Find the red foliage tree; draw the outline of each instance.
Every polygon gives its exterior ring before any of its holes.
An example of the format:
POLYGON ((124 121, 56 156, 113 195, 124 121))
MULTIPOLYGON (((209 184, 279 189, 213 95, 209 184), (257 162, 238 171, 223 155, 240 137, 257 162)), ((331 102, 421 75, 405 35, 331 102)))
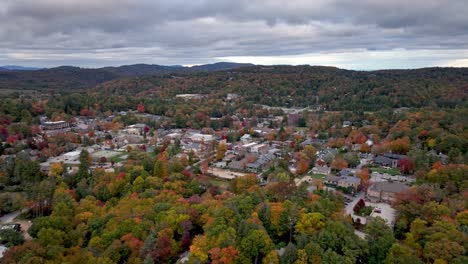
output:
POLYGON ((165 235, 161 235, 163 236, 159 236, 156 242, 154 250, 151 251, 150 254, 153 259, 156 263, 163 263, 167 261, 170 257, 172 253, 171 242, 169 238, 165 235))
POLYGON ((211 259, 213 264, 228 264, 232 263, 236 260, 238 256, 238 252, 237 251, 234 247, 230 246, 229 247, 223 248, 222 249, 218 248, 212 248, 209 252, 211 259))
POLYGON ((414 163, 411 159, 407 158, 405 159, 400 160, 398 165, 401 173, 406 174, 408 174, 414 172, 414 163))
POLYGON ((297 164, 297 168, 296 170, 297 174, 303 174, 307 172, 308 168, 309 168, 308 163, 305 159, 300 159, 297 164))
POLYGON ((11 145, 15 144, 17 142, 18 138, 19 137, 15 135, 11 135, 7 137, 6 142, 11 145))
POLYGON ((363 199, 360 199, 356 204, 353 209, 354 213, 357 214, 361 209, 365 207, 365 203, 363 199))
POLYGON ((143 103, 141 103, 137 105, 137 111, 140 113, 144 113, 145 111, 145 107, 143 103))

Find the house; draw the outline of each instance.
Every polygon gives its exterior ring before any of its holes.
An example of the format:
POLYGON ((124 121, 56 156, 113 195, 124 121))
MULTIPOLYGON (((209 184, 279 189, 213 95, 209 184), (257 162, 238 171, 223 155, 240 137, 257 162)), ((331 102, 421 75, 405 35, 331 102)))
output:
POLYGON ((48 122, 43 122, 41 126, 42 130, 57 130, 69 128, 69 123, 65 121, 57 121, 53 122, 51 121, 46 121, 48 122))
POLYGON ((145 127, 147 127, 147 125, 146 124, 138 123, 133 125, 128 126, 128 129, 134 129, 140 132, 138 133, 141 134, 144 132, 145 127))
POLYGON ((360 178, 351 176, 342 176, 338 182, 338 186, 345 188, 351 187, 355 189, 357 189, 360 184, 361 181, 360 178))
POLYGON ((188 138, 193 142, 209 142, 214 140, 214 136, 210 134, 192 133, 188 138))
POLYGON ((399 161, 407 158, 407 156, 403 155, 396 154, 390 153, 384 153, 386 154, 379 155, 374 158, 374 163, 377 164, 381 166, 385 166, 389 167, 396 168, 398 167, 399 161))
POLYGON ((226 96, 226 100, 229 101, 235 100, 239 98, 240 97, 239 94, 232 93, 228 93, 226 96))
POLYGON ((269 148, 270 147, 266 144, 257 144, 255 145, 250 148, 250 152, 255 153, 267 153, 269 148))
POLYGON ((410 188, 410 187, 402 183, 392 182, 377 182, 369 187, 366 194, 367 199, 368 199, 373 202, 394 202, 398 194, 399 193, 406 190, 410 188))
POLYGON ((239 161, 231 161, 227 166, 226 168, 239 171, 244 170, 244 166, 243 162, 239 161))
POLYGON ((256 173, 260 172, 261 168, 262 168, 262 164, 261 164, 258 162, 254 162, 252 163, 248 163, 246 166, 246 170, 249 172, 256 173))
POLYGON ((176 98, 180 98, 187 101, 188 100, 202 99, 206 96, 205 95, 199 94, 180 94, 176 95, 176 98))
POLYGON ((313 166, 312 172, 315 174, 323 174, 325 175, 330 174, 331 170, 331 168, 327 166, 315 166, 314 168, 313 166))
POLYGON ((249 143, 242 146, 242 149, 246 151, 247 152, 248 152, 252 153, 255 148, 258 144, 259 143, 253 142, 251 143, 249 143))
POLYGON ((343 169, 339 172, 339 175, 342 177, 350 176, 351 172, 351 170, 347 168, 345 168, 343 169))
POLYGON ((244 134, 240 139, 243 145, 244 145, 248 144, 252 142, 252 136, 249 134, 244 134))
POLYGON ((340 177, 331 175, 327 175, 324 179, 324 183, 329 185, 333 185, 337 186, 340 180, 340 177))
POLYGON ((70 152, 63 154, 64 160, 74 161, 78 160, 81 153, 81 151, 74 151, 70 152))

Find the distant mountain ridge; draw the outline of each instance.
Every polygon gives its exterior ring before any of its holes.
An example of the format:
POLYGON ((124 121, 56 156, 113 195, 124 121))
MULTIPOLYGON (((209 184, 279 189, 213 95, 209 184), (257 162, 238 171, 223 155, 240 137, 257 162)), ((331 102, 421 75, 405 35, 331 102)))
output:
POLYGON ((20 70, 21 66, 15 66, 17 70, 12 70, 8 68, 0 69, 0 89, 9 89, 14 88, 19 90, 30 89, 42 89, 58 90, 79 89, 92 87, 103 82, 121 78, 154 75, 183 73, 200 72, 206 71, 207 72, 231 69, 248 66, 253 66, 253 64, 224 62, 189 67, 179 66, 168 66, 153 64, 143 64, 125 65, 117 67, 87 68, 83 68, 72 66, 62 66, 48 69, 20 70))
POLYGON ((0 71, 32 71, 42 69, 44 68, 34 67, 19 66, 15 65, 2 65, 4 66, 0 66, 0 71))

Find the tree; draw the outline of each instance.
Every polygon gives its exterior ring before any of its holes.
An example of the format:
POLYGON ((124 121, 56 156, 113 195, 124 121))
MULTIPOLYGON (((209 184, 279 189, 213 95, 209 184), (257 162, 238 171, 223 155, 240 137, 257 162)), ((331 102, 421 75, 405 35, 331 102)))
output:
POLYGON ((336 156, 331 163, 331 169, 338 171, 339 171, 343 169, 348 167, 348 163, 340 156, 336 156))
POLYGON ((394 243, 388 252, 384 262, 386 264, 405 264, 409 263, 416 264, 423 264, 423 263, 418 257, 414 255, 411 249, 406 246, 399 243, 394 243))
POLYGON ((263 258, 262 263, 265 264, 279 264, 279 258, 278 254, 276 250, 272 250, 263 258))
POLYGON ((357 172, 357 176, 361 179, 361 187, 366 191, 369 186, 369 172, 368 168, 362 168, 357 172))
POLYGON ((345 160, 349 167, 355 168, 355 167, 359 165, 360 161, 359 156, 354 152, 349 152, 344 154, 343 159, 345 160))
POLYGON ((287 246, 285 247, 283 255, 281 255, 280 259, 280 263, 288 264, 292 264, 296 259, 297 255, 297 248, 293 243, 289 242, 287 246))
POLYGON ((399 159, 398 166, 399 168, 401 173, 406 174, 413 173, 414 171, 414 163, 411 159, 407 158, 404 159, 400 160, 399 159))
POLYGON ((221 160, 223 159, 226 152, 228 148, 226 144, 224 143, 219 143, 217 147, 216 158, 217 160, 221 160))
POLYGON ((308 264, 308 256, 305 250, 304 249, 301 249, 297 250, 297 257, 295 262, 293 263, 296 264, 308 264))
POLYGON ((50 169, 49 174, 57 178, 61 177, 63 173, 63 164, 59 163, 53 163, 50 165, 50 169))
POLYGON ((78 170, 76 176, 77 181, 79 181, 84 178, 88 178, 90 175, 89 176, 90 160, 90 156, 88 151, 84 149, 84 150, 81 151, 79 158, 80 166, 79 164, 78 170))
POLYGON ((296 232, 301 233, 312 234, 321 229, 325 226, 325 216, 319 213, 314 212, 308 213, 301 212, 300 218, 295 227, 296 231, 296 232))
POLYGON ((317 151, 316 148, 311 145, 306 145, 308 146, 305 146, 301 153, 301 157, 307 161, 309 165, 313 165, 313 164, 315 160, 317 151))
POLYGON ((16 246, 21 244, 24 242, 24 238, 21 232, 17 232, 16 230, 10 229, 3 229, 1 230, 0 231, 0 242, 4 243, 9 247, 16 246))
POLYGON ((208 251, 210 255, 213 264, 228 264, 233 263, 236 261, 238 257, 238 253, 236 249, 232 246, 228 246, 228 247, 220 249, 221 248, 213 248, 208 251))
POLYGON ((161 178, 164 178, 168 176, 168 172, 167 163, 165 160, 157 159, 159 160, 156 160, 153 171, 154 176, 161 178))
POLYGON ((301 175, 307 172, 309 168, 308 162, 304 159, 300 159, 297 163, 296 173, 300 175, 301 175))
POLYGON ((354 213, 357 214, 365 207, 365 203, 363 199, 360 199, 356 204, 353 209, 354 213))
POLYGON ((404 154, 405 154, 409 151, 411 147, 411 143, 409 138, 407 137, 403 137, 405 138, 400 138, 390 142, 389 144, 389 148, 391 149, 393 153, 404 154))
POLYGON ((42 177, 39 164, 35 161, 32 161, 29 156, 23 155, 18 154, 15 160, 14 173, 13 171, 14 178, 13 182, 20 183, 32 183, 40 181, 42 177))
POLYGON ((137 105, 137 111, 140 113, 144 113, 145 111, 145 107, 143 103, 141 103, 137 105))
POLYGON ((392 231, 382 218, 378 217, 371 220, 365 227, 366 237, 369 246, 370 254, 369 259, 369 263, 381 263, 386 259, 387 253, 390 249, 395 241, 392 231))
POLYGON ((239 248, 243 257, 247 260, 249 260, 253 263, 257 263, 259 257, 267 255, 270 251, 274 249, 274 245, 271 239, 268 235, 265 230, 259 229, 255 229, 250 231, 245 237, 244 236, 241 240, 239 248))

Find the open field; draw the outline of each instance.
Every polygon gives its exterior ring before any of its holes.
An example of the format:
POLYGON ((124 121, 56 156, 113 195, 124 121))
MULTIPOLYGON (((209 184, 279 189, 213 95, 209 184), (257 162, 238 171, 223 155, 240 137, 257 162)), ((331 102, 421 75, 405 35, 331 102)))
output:
POLYGON ((216 177, 223 178, 221 179, 226 179, 230 180, 234 179, 238 177, 242 177, 248 175, 248 173, 236 172, 228 170, 216 168, 211 168, 211 166, 208 170, 208 173, 216 177))
POLYGON ((122 154, 122 152, 113 151, 103 150, 102 151, 98 151, 93 153, 91 153, 92 158, 94 159, 98 159, 102 157, 104 157, 109 160, 117 156, 121 156, 122 154))

